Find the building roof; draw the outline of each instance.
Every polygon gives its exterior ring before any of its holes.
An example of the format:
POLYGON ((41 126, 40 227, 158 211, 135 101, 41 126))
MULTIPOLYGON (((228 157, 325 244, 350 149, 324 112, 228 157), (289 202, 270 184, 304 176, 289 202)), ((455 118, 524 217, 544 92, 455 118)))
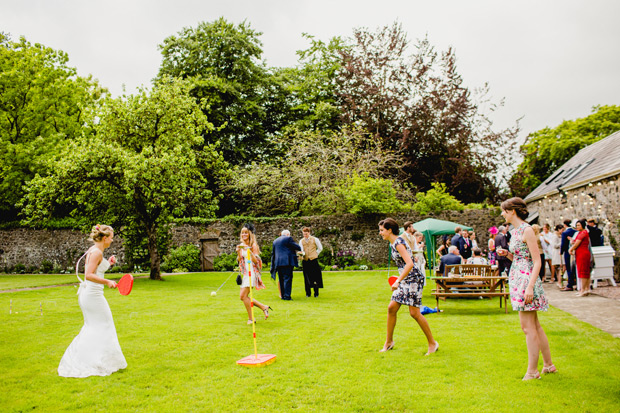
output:
POLYGON ((572 189, 613 176, 620 174, 620 131, 618 131, 582 149, 574 156, 554 172, 540 185, 525 198, 525 202, 530 202, 551 194, 572 189))

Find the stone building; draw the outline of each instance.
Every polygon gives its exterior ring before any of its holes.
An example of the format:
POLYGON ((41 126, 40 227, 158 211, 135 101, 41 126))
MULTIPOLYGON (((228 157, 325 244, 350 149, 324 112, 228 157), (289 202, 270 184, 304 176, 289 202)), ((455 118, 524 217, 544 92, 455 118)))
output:
MULTIPOLYGON (((584 148, 557 170, 552 172, 547 179, 525 198, 530 214, 529 222, 537 222, 541 225, 548 223, 552 225, 561 224, 564 219, 595 219, 602 230, 605 237, 605 244, 613 247, 615 251, 619 251, 620 234, 618 230, 620 219, 620 130, 584 148)), ((619 265, 616 261, 616 279, 619 272, 619 265)))

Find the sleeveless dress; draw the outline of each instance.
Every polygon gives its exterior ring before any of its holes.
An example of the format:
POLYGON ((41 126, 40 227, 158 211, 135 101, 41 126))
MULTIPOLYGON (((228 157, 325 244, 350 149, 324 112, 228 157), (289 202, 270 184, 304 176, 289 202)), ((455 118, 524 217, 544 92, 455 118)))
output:
POLYGON ((534 297, 531 303, 525 304, 524 294, 531 277, 533 266, 532 257, 526 242, 523 239, 524 230, 530 225, 524 222, 517 228, 511 231, 512 236, 509 247, 510 251, 513 255, 513 259, 509 275, 509 282, 510 296, 513 310, 518 311, 548 311, 548 302, 543 289, 541 280, 538 276, 534 286, 533 293, 534 297))
MULTIPOLYGON (((392 294, 391 300, 407 306, 421 307, 422 296, 425 279, 425 277, 414 264, 413 268, 407 276, 400 282, 398 287, 392 294)), ((413 262, 412 252, 405 240, 399 236, 394 243, 390 245, 390 250, 392 259, 398 268, 398 272, 402 275, 402 271, 406 265, 404 260, 396 248, 399 244, 405 246, 410 257, 413 262)))
MULTIPOLYGON (((84 280, 78 290, 78 301, 84 317, 84 325, 78 335, 74 339, 65 352, 60 362, 58 369, 59 376, 80 378, 92 376, 107 376, 128 366, 119 344, 111 311, 103 293, 104 285, 84 280)), ((110 264, 104 257, 96 270, 96 275, 103 278, 110 264)), ((88 263, 89 254, 86 259, 88 263)))
MULTIPOLYGON (((252 263, 253 269, 252 286, 258 290, 264 289, 266 287, 262 281, 261 274, 262 264, 259 260, 259 265, 252 263)), ((245 288, 250 287, 250 280, 245 259, 239 265, 242 276, 242 283, 239 288, 245 288)), ((248 248, 250 248, 246 246, 240 246, 243 250, 242 254, 244 258, 246 257, 248 248)))

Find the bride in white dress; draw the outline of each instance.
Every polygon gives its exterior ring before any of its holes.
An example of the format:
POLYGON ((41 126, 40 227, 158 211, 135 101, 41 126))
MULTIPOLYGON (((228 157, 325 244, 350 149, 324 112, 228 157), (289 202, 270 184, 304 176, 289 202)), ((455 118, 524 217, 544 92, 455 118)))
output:
POLYGON ((111 288, 116 288, 116 281, 104 279, 106 270, 117 261, 113 255, 107 261, 103 256, 103 251, 111 245, 113 238, 113 229, 106 225, 97 225, 92 228, 90 239, 96 244, 86 252, 85 275, 85 280, 81 282, 78 291, 78 301, 84 317, 84 325, 65 352, 60 362, 58 369, 59 376, 72 377, 107 376, 128 366, 119 344, 110 308, 103 294, 104 284, 111 288))

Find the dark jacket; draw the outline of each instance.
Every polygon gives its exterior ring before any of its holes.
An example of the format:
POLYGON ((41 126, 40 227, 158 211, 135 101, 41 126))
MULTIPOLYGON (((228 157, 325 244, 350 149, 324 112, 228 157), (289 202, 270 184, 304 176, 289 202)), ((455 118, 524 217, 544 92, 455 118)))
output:
MULTIPOLYGON (((495 244, 496 250, 499 246, 500 247, 505 250, 509 250, 509 244, 506 236, 507 235, 500 232, 496 236, 494 242, 495 240, 495 244)), ((510 260, 505 256, 500 256, 498 255, 497 259, 502 260, 510 260)))
POLYGON ((562 254, 567 253, 570 247, 570 241, 568 237, 572 238, 577 231, 574 229, 569 227, 562 232, 561 239, 561 244, 560 253, 562 254))
POLYGON ((589 226, 588 224, 587 229, 589 233, 591 245, 593 247, 598 246, 602 246, 603 244, 602 235, 602 231, 596 226, 589 226))
POLYGON ((445 276, 445 266, 448 265, 458 265, 462 263, 462 256, 451 253, 447 253, 449 254, 443 255, 440 259, 440 263, 439 270, 442 275, 445 276))
POLYGON ((273 242, 273 247, 271 257, 271 271, 272 278, 275 278, 275 274, 278 267, 288 266, 297 267, 298 263, 296 252, 301 250, 300 245, 296 243, 292 237, 288 236, 281 236, 273 242))

